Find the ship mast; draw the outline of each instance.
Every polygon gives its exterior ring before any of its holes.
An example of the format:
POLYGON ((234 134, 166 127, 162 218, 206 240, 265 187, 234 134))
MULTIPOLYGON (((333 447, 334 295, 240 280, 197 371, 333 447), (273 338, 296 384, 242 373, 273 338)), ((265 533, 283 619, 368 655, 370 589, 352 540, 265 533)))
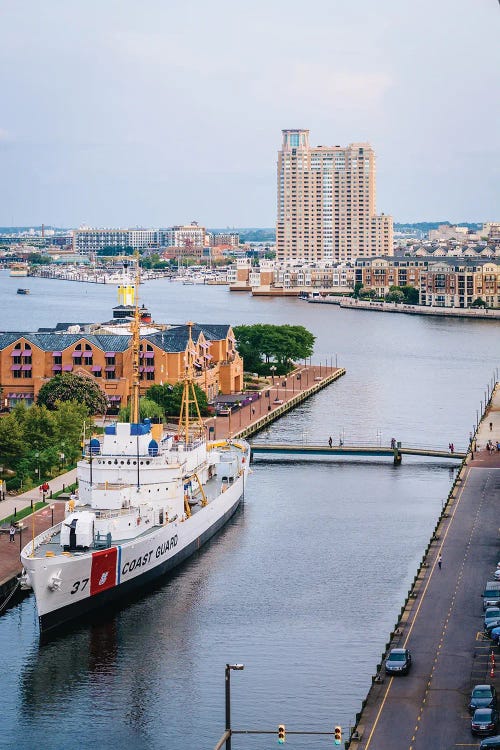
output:
POLYGON ((188 340, 187 349, 185 357, 185 371, 183 377, 183 389, 178 428, 178 439, 184 439, 186 446, 190 440, 190 432, 197 433, 201 437, 204 433, 204 427, 200 412, 195 390, 194 377, 194 362, 196 354, 192 337, 192 330, 193 322, 188 322, 188 340), (195 417, 191 425, 191 405, 194 405, 195 417))
POLYGON ((130 422, 138 424, 140 420, 140 412, 139 408, 140 394, 139 365, 140 339, 140 325, 139 302, 140 268, 138 251, 135 254, 136 265, 135 280, 135 306, 133 320, 131 324, 132 342, 132 378, 130 408, 130 422))

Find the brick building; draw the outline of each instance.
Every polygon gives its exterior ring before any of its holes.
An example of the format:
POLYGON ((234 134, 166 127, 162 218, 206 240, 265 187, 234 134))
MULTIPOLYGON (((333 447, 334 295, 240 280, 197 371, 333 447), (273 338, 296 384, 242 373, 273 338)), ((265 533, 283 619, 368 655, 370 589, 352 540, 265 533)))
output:
MULTIPOLYGON (((34 402, 42 385, 53 377, 65 372, 81 373, 96 380, 106 395, 110 406, 117 408, 127 404, 132 383, 132 337, 126 334, 71 333, 67 332, 7 333, 0 334, 0 386, 2 390, 2 406, 10 408, 23 399, 28 405, 34 402)), ((196 384, 206 392, 208 400, 212 401, 219 393, 229 394, 241 391, 243 386, 243 362, 235 347, 235 341, 231 326, 195 324, 192 328, 193 348, 196 384)), ((185 372, 189 333, 187 325, 181 325, 141 336, 140 351, 140 389, 142 396, 152 384, 177 384, 185 372)))

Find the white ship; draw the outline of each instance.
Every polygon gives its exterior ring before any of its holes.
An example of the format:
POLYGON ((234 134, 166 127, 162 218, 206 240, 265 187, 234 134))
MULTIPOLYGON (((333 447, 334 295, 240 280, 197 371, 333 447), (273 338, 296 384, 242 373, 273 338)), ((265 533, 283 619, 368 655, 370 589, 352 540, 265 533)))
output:
POLYGON ((64 520, 30 541, 20 553, 24 569, 23 582, 35 592, 41 633, 45 633, 87 613, 124 597, 172 569, 196 551, 222 527, 235 512, 243 496, 249 467, 250 449, 248 443, 225 441, 207 443, 192 384, 193 366, 188 352, 179 430, 174 434, 165 434, 161 426, 139 421, 139 312, 137 303, 134 325, 134 377, 131 402, 131 422, 108 425, 102 438, 91 438, 84 457, 78 464, 79 499, 67 502, 64 520), (189 415, 194 411, 198 412, 196 421, 189 415))

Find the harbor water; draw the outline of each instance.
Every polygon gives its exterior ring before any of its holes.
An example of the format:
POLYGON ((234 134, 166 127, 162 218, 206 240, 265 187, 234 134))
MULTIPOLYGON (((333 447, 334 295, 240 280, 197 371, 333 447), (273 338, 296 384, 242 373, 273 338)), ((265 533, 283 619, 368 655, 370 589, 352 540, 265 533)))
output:
MULTIPOLYGON (((39 645, 34 597, 29 597, 0 619, 2 718, 0 747, 27 750, 34 747, 122 748, 187 750, 213 747, 224 730, 224 667, 227 662, 244 662, 245 670, 231 674, 232 719, 234 728, 274 729, 282 722, 290 729, 332 730, 340 722, 345 735, 366 693, 449 488, 454 470, 445 463, 403 459, 401 468, 384 461, 255 461, 242 508, 222 533, 159 588, 102 621, 78 628, 44 646, 39 645)), ((158 279, 141 287, 142 299, 157 320, 175 323, 291 323, 304 325, 317 336, 314 362, 336 362, 348 370, 344 377, 268 428, 258 439, 327 442, 330 435, 337 441, 389 444, 392 436, 404 443, 441 447, 466 445, 487 383, 498 365, 497 322, 385 315, 304 303, 298 300, 254 298, 215 286, 187 286, 158 279)), ((63 322, 85 322, 110 319, 117 287, 29 278, 30 295, 17 297, 17 280, 0 271, 1 329, 22 331, 63 322)), ((235 736, 232 750, 275 747, 276 736, 235 736)), ((290 748, 327 748, 333 739, 287 737, 290 748)))

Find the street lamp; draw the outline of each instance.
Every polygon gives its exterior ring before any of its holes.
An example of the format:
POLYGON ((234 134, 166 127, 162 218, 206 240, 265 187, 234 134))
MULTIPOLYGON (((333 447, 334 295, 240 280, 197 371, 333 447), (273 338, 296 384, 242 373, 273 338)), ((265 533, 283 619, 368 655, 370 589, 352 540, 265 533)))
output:
POLYGON ((274 378, 274 374, 277 368, 273 365, 271 365, 270 368, 269 368, 272 374, 272 380, 273 386, 275 381, 274 378))
POLYGON ((19 550, 21 554, 22 548, 22 532, 24 524, 23 522, 19 522, 18 525, 20 537, 19 535, 19 538, 20 543, 19 550))
POLYGON ((55 505, 53 504, 52 504, 49 506, 51 511, 51 527, 55 526, 54 525, 54 511, 55 505))
POLYGON ((231 715, 230 692, 230 674, 231 670, 240 671, 244 669, 244 664, 226 664, 225 669, 225 727, 227 735, 226 742, 226 750, 231 750, 231 715))
POLYGON ((35 459, 36 459, 37 465, 38 483, 40 480, 40 467, 39 458, 40 454, 37 450, 34 454, 35 459))

